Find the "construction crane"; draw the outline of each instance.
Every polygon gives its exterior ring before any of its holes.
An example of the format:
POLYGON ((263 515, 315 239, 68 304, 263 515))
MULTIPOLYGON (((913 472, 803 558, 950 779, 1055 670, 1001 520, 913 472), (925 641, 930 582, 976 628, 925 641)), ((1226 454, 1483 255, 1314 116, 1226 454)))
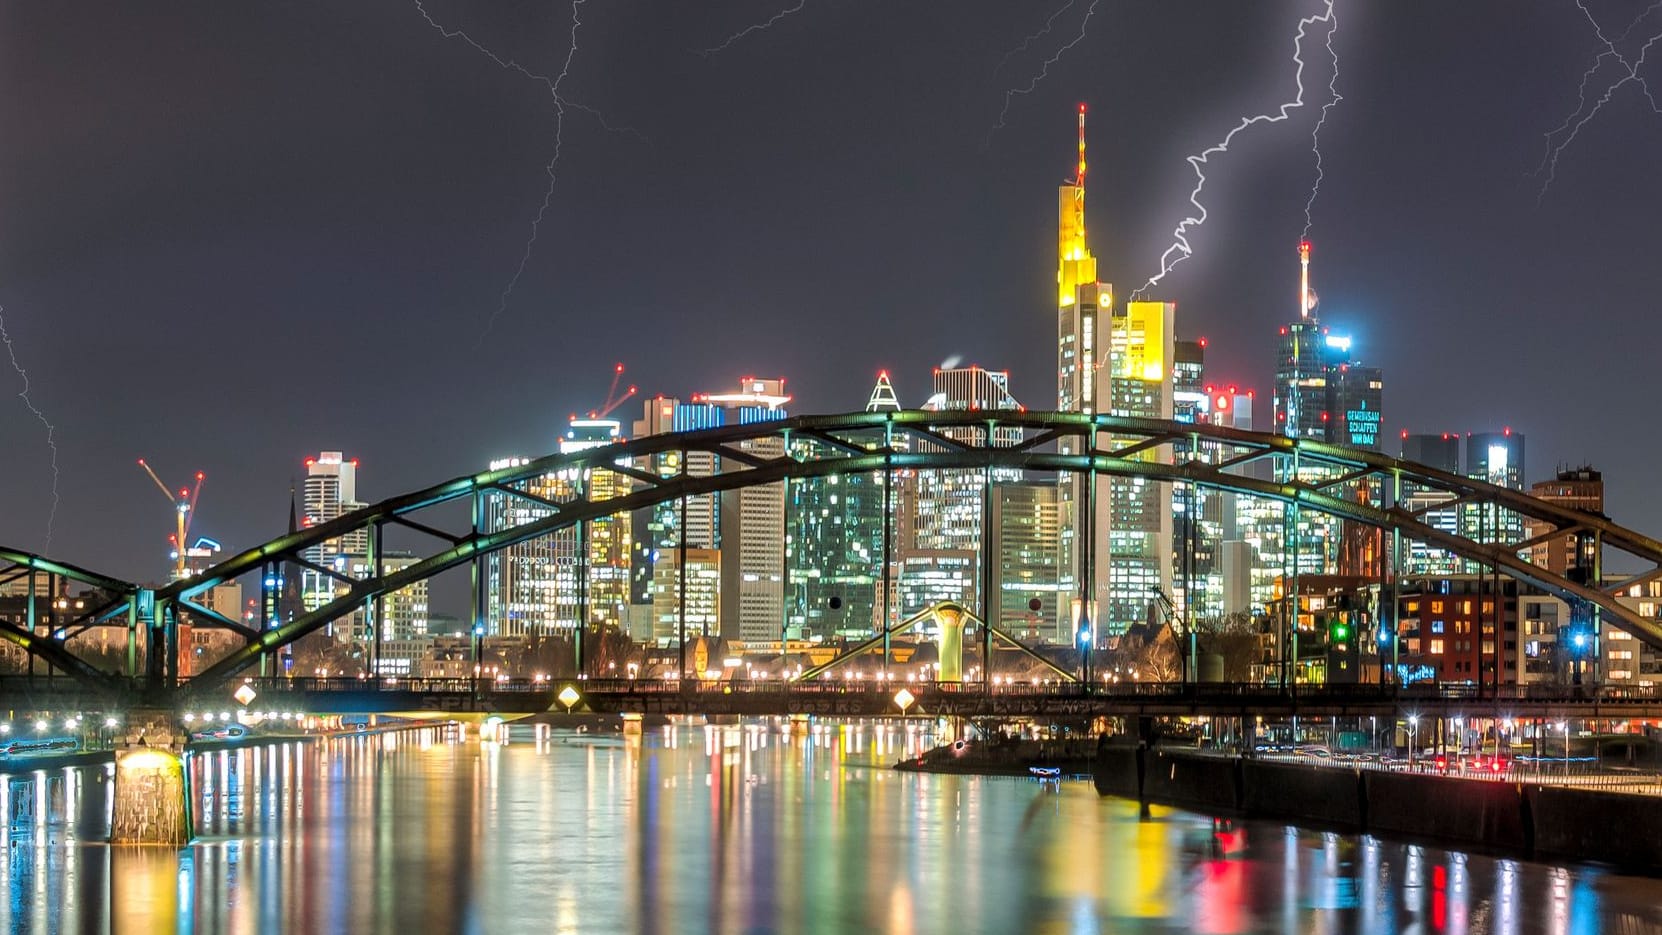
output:
POLYGON ((187 538, 192 518, 205 476, 201 471, 196 472, 194 485, 191 489, 181 488, 175 493, 160 478, 144 459, 140 458, 137 462, 173 506, 175 514, 175 533, 169 537, 173 545, 172 557, 174 561, 173 580, 180 580, 189 576, 187 561, 187 538))
POLYGON ((599 409, 590 411, 587 416, 591 419, 605 419, 619 406, 637 393, 637 386, 629 385, 623 393, 618 394, 618 386, 625 369, 623 364, 620 362, 615 365, 612 381, 605 400, 599 409))
POLYGON ((1172 630, 1180 658, 1182 669, 1181 681, 1186 684, 1190 679, 1190 667, 1196 663, 1196 635, 1192 626, 1183 624, 1174 601, 1157 585, 1150 589, 1157 600, 1157 605, 1163 616, 1165 625, 1172 630), (1183 645, 1186 636, 1187 648, 1183 645))

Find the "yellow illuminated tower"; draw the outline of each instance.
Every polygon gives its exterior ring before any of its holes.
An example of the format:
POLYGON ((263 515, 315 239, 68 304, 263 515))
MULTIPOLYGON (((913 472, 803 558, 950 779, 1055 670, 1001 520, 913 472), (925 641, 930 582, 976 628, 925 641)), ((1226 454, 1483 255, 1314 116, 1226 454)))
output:
POLYGON ((1112 306, 1111 289, 1097 282, 1097 264, 1088 247, 1085 216, 1085 192, 1086 170, 1085 132, 1086 104, 1078 106, 1078 156, 1074 180, 1060 186, 1058 192, 1058 294, 1059 386, 1058 407, 1060 411, 1097 411, 1095 394, 1090 391, 1095 383, 1097 331, 1094 310, 1112 306), (1089 289, 1089 295, 1081 296, 1081 287, 1089 289))
MULTIPOLYGON (((1086 104, 1078 105, 1078 147, 1075 177, 1058 188, 1058 410, 1066 412, 1106 412, 1109 400, 1106 370, 1107 330, 1113 305, 1112 286, 1098 281, 1097 261, 1089 249, 1085 216, 1086 150, 1085 130, 1086 104)), ((1095 622, 1097 606, 1107 597, 1108 561, 1087 563, 1090 552, 1106 557, 1106 550, 1093 547, 1107 536, 1108 498, 1092 496, 1093 484, 1083 475, 1064 475, 1060 480, 1059 499, 1060 535, 1059 550, 1060 586, 1072 599, 1060 603, 1054 638, 1059 642, 1074 642, 1079 636, 1081 618, 1095 622), (1093 580, 1082 585, 1079 576, 1086 564, 1094 564, 1093 580)), ((1078 440, 1070 438, 1058 443, 1061 454, 1077 454, 1078 440)))

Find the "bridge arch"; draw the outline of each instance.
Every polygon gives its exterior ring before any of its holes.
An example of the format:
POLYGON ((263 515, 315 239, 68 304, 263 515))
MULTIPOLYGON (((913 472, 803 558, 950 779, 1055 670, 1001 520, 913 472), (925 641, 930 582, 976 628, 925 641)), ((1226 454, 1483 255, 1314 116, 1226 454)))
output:
POLYGON ((518 544, 603 517, 690 497, 795 479, 902 470, 1007 469, 1144 478, 1252 495, 1373 526, 1495 568, 1556 595, 1584 600, 1600 608, 1611 622, 1652 646, 1662 648, 1662 626, 1618 602, 1609 587, 1576 582, 1517 557, 1523 547, 1576 532, 1593 536, 1601 546, 1630 554, 1648 569, 1622 586, 1662 578, 1662 543, 1598 515, 1543 501, 1510 489, 1360 449, 1210 425, 1089 414, 982 410, 978 411, 911 411, 802 417, 642 438, 615 445, 553 455, 448 481, 391 499, 240 552, 197 576, 156 590, 157 607, 193 607, 198 596, 218 584, 289 562, 302 563, 305 550, 356 532, 378 543, 385 527, 402 525, 434 538, 443 544, 406 568, 343 578, 344 592, 324 605, 257 634, 193 680, 204 684, 229 678, 261 657, 394 591, 518 544), (1433 527, 1394 500, 1389 506, 1359 503, 1334 493, 1334 488, 1366 479, 1395 492, 1407 483, 1449 495, 1439 508, 1483 503, 1514 512, 1544 529, 1528 540, 1486 544, 1433 527), (552 502, 518 488, 548 474, 608 471, 630 479, 634 488, 616 495, 552 502), (487 496, 521 497, 540 503, 552 514, 499 529, 486 529, 482 504, 487 496), (457 501, 472 503, 472 528, 454 532, 420 518, 426 510, 457 501), (1195 450, 1203 441, 1220 454, 1215 461, 1177 460, 1172 453, 1180 442, 1195 450), (1324 466, 1327 480, 1299 480, 1289 464, 1324 466), (693 453, 716 466, 710 475, 691 475, 687 467, 693 453), (1277 465, 1273 480, 1249 475, 1247 471, 1266 460, 1277 465), (1051 447, 1066 439, 1073 454, 1051 447))

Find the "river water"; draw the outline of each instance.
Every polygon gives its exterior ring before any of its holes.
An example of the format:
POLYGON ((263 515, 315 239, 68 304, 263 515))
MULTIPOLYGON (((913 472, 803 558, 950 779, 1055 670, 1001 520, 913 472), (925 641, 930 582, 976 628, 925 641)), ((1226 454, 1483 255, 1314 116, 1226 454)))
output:
POLYGON ((635 738, 516 728, 507 744, 460 741, 437 730, 253 747, 191 757, 198 838, 188 849, 112 848, 97 841, 108 832, 109 779, 102 767, 5 776, 2 932, 235 932, 793 932, 1255 932, 1662 933, 1662 881, 1619 876, 1593 868, 1521 862, 1257 822, 1234 823, 1097 796, 1089 783, 895 773, 887 765, 935 741, 914 725, 817 723, 805 733, 771 720, 738 727, 667 727, 635 738))

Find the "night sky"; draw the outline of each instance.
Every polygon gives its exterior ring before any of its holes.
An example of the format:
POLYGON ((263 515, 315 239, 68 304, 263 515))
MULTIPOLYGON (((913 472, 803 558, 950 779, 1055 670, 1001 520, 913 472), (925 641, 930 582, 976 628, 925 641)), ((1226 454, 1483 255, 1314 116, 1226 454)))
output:
MULTIPOLYGON (((320 448, 361 458, 360 497, 374 500, 482 467, 493 457, 550 452, 567 413, 597 406, 620 359, 644 394, 720 391, 744 374, 788 377, 800 413, 861 409, 877 369, 888 368, 906 405, 924 401, 931 367, 950 357, 1010 370, 1017 396, 1032 409, 1055 405, 1055 187, 1072 172, 1075 101, 1091 105, 1089 220, 1102 275, 1123 295, 1154 272, 1194 180, 1183 158, 1294 94, 1291 35, 1321 3, 1098 2, 1086 34, 988 137, 1009 86, 1022 86, 1078 28, 1085 0, 994 75, 1001 58, 1061 3, 817 0, 708 58, 697 53, 792 2, 585 2, 564 95, 643 135, 608 132, 590 115, 568 108, 555 191, 523 277, 491 334, 478 339, 523 251, 557 135, 549 91, 432 29, 412 3, 0 3, 0 303, 38 405, 57 426, 62 497, 51 554, 132 580, 163 578, 170 509, 133 461, 144 455, 175 485, 199 468, 209 475, 194 530, 241 549, 284 531, 289 483, 320 448)), ((1579 77, 1602 47, 1574 3, 1339 2, 1340 103, 1322 131, 1327 179, 1315 208, 1313 277, 1327 325, 1353 333, 1360 359, 1384 367, 1388 451, 1399 431, 1524 431, 1532 481, 1569 462, 1605 470, 1611 514, 1632 526, 1662 532, 1653 478, 1662 443, 1652 429, 1662 274, 1653 214, 1662 201, 1662 120, 1632 82, 1565 149, 1554 185, 1537 206, 1543 136, 1576 108, 1579 77)), ((1265 424, 1277 326, 1296 314, 1297 243, 1314 166, 1309 139, 1329 74, 1319 37, 1307 44, 1306 105, 1284 123, 1248 129, 1212 166, 1195 254, 1155 294, 1177 302, 1180 335, 1208 337, 1211 378, 1256 388, 1265 424)), ((14 393, 23 382, 0 364, 0 544, 44 550, 51 478, 44 430, 14 393)), ((433 17, 545 75, 560 72, 572 10, 565 2, 429 3, 433 17)), ((1642 6, 1609 1, 1591 6, 1614 36, 1642 6)), ((1662 24, 1660 11, 1622 45, 1628 56, 1662 24)), ((1610 58, 1589 87, 1594 96, 1624 73, 1610 58)))

